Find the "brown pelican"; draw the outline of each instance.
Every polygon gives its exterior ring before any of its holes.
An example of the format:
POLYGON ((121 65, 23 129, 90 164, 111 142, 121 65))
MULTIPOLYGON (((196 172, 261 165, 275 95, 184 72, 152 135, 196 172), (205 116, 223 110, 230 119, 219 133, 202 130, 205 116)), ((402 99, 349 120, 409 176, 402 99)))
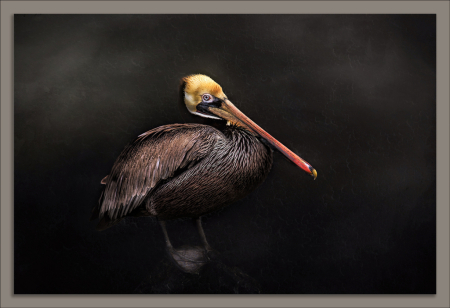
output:
POLYGON ((181 95, 189 112, 198 116, 227 123, 220 130, 212 126, 199 124, 176 124, 161 126, 141 134, 124 149, 114 164, 110 173, 100 181, 105 187, 98 204, 93 210, 91 220, 99 218, 97 230, 103 230, 117 223, 126 216, 155 216, 160 221, 168 248, 173 249, 166 231, 165 220, 187 217, 196 219, 199 233, 206 251, 212 250, 206 240, 201 224, 201 216, 224 207, 248 194, 264 181, 268 174, 272 164, 272 148, 278 150, 299 167, 315 178, 318 174, 311 165, 284 146, 247 117, 232 104, 222 90, 221 86, 209 77, 204 75, 191 75, 182 79, 181 95))

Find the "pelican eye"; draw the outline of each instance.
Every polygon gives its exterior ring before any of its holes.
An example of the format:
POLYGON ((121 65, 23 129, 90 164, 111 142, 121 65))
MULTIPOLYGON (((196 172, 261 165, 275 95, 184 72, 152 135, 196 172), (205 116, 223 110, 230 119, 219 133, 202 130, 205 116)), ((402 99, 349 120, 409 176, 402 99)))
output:
POLYGON ((203 94, 202 97, 203 102, 209 103, 213 102, 213 96, 209 94, 203 94))

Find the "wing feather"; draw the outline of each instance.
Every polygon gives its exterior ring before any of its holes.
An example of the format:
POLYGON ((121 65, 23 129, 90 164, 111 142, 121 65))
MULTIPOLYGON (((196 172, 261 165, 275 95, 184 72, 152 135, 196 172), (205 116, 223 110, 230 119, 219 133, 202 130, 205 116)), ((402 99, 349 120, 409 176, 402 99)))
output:
POLYGON ((96 212, 99 218, 105 217, 109 221, 116 222, 139 206, 158 184, 179 172, 190 168, 209 154, 212 150, 218 138, 224 138, 222 134, 213 127, 197 124, 176 124, 159 127, 142 134, 122 151, 112 168, 111 173, 102 180, 105 185, 105 189, 99 201, 99 207, 96 212))

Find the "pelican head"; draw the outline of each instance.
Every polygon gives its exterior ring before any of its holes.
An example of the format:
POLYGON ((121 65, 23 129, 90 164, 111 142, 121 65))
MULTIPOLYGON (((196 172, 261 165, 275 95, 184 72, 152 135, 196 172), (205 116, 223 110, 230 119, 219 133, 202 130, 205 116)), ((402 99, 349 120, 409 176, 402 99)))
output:
POLYGON ((196 115, 208 118, 223 120, 207 111, 204 107, 208 106, 212 103, 214 99, 223 101, 223 100, 227 99, 225 94, 224 94, 221 86, 212 79, 206 75, 196 74, 197 75, 192 75, 182 78, 185 83, 184 92, 184 101, 189 112, 196 115))
POLYGON ((230 102, 224 93, 221 86, 208 76, 197 74, 185 77, 181 80, 185 83, 184 90, 184 101, 189 112, 202 117, 220 120, 226 120, 228 124, 239 126, 264 139, 271 144, 299 167, 315 178, 317 177, 317 172, 311 165, 294 153, 265 131, 244 114, 230 102))

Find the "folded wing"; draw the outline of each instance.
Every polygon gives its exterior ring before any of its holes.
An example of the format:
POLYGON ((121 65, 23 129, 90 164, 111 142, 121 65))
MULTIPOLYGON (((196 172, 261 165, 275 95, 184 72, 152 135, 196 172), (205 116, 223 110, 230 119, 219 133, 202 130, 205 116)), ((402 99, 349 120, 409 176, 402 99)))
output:
POLYGON ((174 124, 156 128, 141 135, 124 149, 114 164, 110 174, 102 179, 101 183, 106 185, 99 202, 99 204, 93 211, 91 219, 101 218, 97 229, 101 230, 110 227, 139 206, 161 182, 168 180, 175 175, 187 170, 207 156, 213 149, 217 140, 224 137, 219 131, 210 126, 195 124, 174 124))

